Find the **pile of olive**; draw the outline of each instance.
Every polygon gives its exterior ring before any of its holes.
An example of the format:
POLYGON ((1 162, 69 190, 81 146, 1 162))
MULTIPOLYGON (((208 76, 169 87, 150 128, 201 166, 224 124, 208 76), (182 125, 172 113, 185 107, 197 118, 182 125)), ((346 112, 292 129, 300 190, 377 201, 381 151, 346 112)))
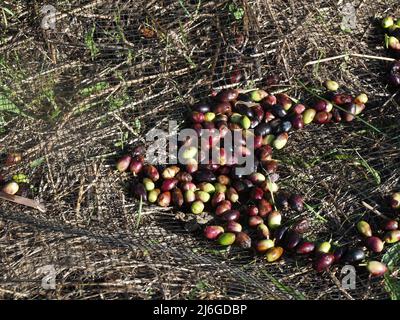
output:
MULTIPOLYGON (((201 150, 186 142, 182 144, 182 155, 187 160, 186 164, 163 166, 158 167, 144 162, 144 147, 136 147, 132 154, 123 156, 117 163, 117 169, 122 172, 130 170, 135 178, 132 190, 134 196, 163 207, 173 206, 197 215, 206 212, 213 213, 214 219, 204 229, 205 237, 223 246, 237 245, 243 248, 252 248, 257 252, 264 255, 268 263, 278 260, 285 251, 300 255, 315 254, 314 266, 317 271, 323 271, 335 262, 343 261, 344 248, 336 248, 332 254, 330 242, 315 243, 304 240, 302 235, 307 231, 310 223, 306 220, 299 221, 290 227, 282 225, 282 212, 288 208, 301 212, 305 204, 301 195, 278 192, 278 161, 272 158, 273 149, 282 149, 288 141, 290 129, 300 129, 311 123, 324 124, 331 122, 349 122, 362 112, 368 99, 364 93, 354 98, 350 95, 337 92, 338 84, 332 80, 325 83, 328 92, 325 98, 316 100, 310 107, 295 102, 286 94, 271 95, 262 90, 245 91, 233 89, 224 90, 212 96, 208 102, 194 105, 189 115, 188 126, 197 131, 200 138, 206 129, 217 132, 217 139, 209 139, 209 149, 218 149, 218 163, 203 164, 199 159, 201 150), (254 151, 256 158, 253 172, 248 175, 237 175, 236 170, 237 164, 233 161, 227 161, 224 150, 220 143, 229 130, 238 130, 244 139, 250 135, 254 140, 254 150, 249 150, 243 144, 241 151, 244 155, 254 151)), ((358 251, 349 250, 344 261, 356 261, 358 251)), ((378 272, 370 270, 371 274, 378 275, 378 272)))
MULTIPOLYGON (((385 39, 385 44, 391 55, 396 59, 400 58, 400 19, 395 19, 392 17, 387 17, 382 20, 382 27, 386 30, 385 39)), ((400 87, 400 62, 396 60, 392 65, 389 70, 388 79, 389 84, 395 87, 400 87)))

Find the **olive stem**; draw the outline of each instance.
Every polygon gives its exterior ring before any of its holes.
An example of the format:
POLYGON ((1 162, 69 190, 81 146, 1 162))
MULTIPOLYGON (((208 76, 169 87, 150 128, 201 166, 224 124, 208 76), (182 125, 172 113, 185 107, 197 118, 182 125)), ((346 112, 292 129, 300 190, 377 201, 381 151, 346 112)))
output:
POLYGON ((36 209, 43 213, 47 211, 44 205, 34 200, 16 195, 10 195, 6 193, 0 191, 0 197, 1 199, 9 201, 22 205, 36 209))
POLYGON ((375 208, 374 208, 370 205, 363 201, 361 201, 361 202, 365 208, 369 209, 370 210, 377 215, 387 220, 391 220, 391 219, 379 211, 375 208))

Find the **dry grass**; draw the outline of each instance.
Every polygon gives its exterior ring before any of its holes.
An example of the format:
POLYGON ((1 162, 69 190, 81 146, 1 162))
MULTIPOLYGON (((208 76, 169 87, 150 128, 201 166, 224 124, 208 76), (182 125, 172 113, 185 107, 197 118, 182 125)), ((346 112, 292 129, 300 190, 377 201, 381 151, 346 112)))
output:
MULTIPOLYGON (((385 297, 380 280, 370 281, 360 269, 356 290, 345 291, 339 287, 340 269, 335 267, 330 275, 316 276, 305 261, 294 261, 289 257, 276 265, 268 265, 250 253, 235 249, 223 253, 205 242, 196 233, 185 231, 184 224, 173 211, 144 206, 139 230, 137 227, 137 204, 126 192, 130 177, 115 173, 113 168, 116 155, 143 139, 145 131, 155 126, 164 127, 168 120, 183 119, 187 106, 216 87, 226 84, 225 77, 234 66, 245 70, 247 77, 244 87, 261 86, 260 79, 268 73, 279 73, 284 80, 280 88, 288 89, 292 96, 307 100, 311 97, 298 81, 317 89, 326 78, 335 79, 352 92, 366 91, 372 99, 362 118, 382 131, 378 134, 359 120, 351 125, 312 126, 292 134, 287 148, 276 156, 284 163, 281 167, 282 187, 304 192, 308 202, 325 220, 320 219, 312 212, 303 212, 314 221, 310 237, 337 240, 342 244, 357 242, 352 225, 364 214, 375 222, 377 218, 360 204, 363 199, 371 204, 380 204, 387 193, 399 187, 399 96, 388 91, 383 81, 386 62, 360 57, 333 60, 306 67, 307 62, 348 53, 386 57, 382 42, 382 33, 377 26, 378 19, 388 13, 396 14, 397 1, 355 1, 357 12, 357 28, 350 34, 340 31, 341 9, 329 1, 271 1, 246 0, 236 2, 246 10, 243 19, 234 21, 224 1, 178 1, 86 1, 59 1, 57 9, 64 13, 59 18, 56 32, 43 33, 40 28, 40 1, 29 7, 5 3, 14 13, 2 27, 0 53, 1 57, 0 82, 3 94, 28 116, 2 111, 2 151, 19 150, 24 151, 24 160, 21 165, 5 170, 6 178, 17 171, 28 174, 34 189, 25 189, 23 194, 45 201, 48 211, 44 214, 2 202, 0 212, 0 274, 0 298, 108 299, 125 298, 254 298, 299 298, 340 299, 385 297), (40 289, 41 275, 35 271, 46 265, 54 265, 57 272, 57 288, 54 292, 40 289), (244 45, 234 44, 237 33, 245 36, 244 45), (155 34, 151 39, 142 36, 147 29, 155 34), (287 287, 278 286, 274 278, 287 287)), ((286 212, 287 219, 296 218, 292 212, 286 212)))

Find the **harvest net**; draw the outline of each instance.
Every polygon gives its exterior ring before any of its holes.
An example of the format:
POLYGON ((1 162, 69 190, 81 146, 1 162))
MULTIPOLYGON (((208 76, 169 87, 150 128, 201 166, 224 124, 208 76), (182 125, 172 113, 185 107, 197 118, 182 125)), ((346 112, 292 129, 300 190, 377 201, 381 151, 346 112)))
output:
POLYGON ((383 33, 376 24, 379 18, 389 13, 400 15, 396 1, 353 1, 357 22, 351 33, 340 31, 344 2, 255 0, 229 1, 87 1, 72 0, 53 2, 57 11, 55 29, 41 29, 43 1, 34 1, 30 6, 18 1, 6 1, 0 5, 3 12, 0 34, 0 123, 2 152, 23 151, 22 163, 2 170, 6 179, 17 172, 28 175, 31 187, 24 188, 23 195, 46 203, 46 213, 20 207, 4 201, 0 201, 0 297, 9 298, 112 299, 116 298, 171 299, 183 298, 238 299, 359 299, 388 297, 382 279, 370 279, 361 269, 357 272, 356 289, 343 289, 341 267, 334 267, 327 273, 317 276, 307 260, 287 256, 280 262, 268 265, 262 258, 237 248, 224 250, 204 240, 198 227, 190 215, 144 204, 140 216, 137 202, 128 194, 129 176, 115 173, 115 161, 119 154, 144 141, 145 134, 153 127, 166 128, 169 120, 183 121, 188 107, 214 90, 229 84, 229 76, 234 69, 241 69, 247 77, 237 87, 246 88, 263 87, 262 80, 267 74, 278 74, 283 81, 269 91, 287 91, 292 96, 307 100, 311 96, 302 86, 317 87, 326 79, 335 79, 351 92, 367 92, 371 100, 362 118, 380 132, 360 121, 347 124, 315 126, 291 133, 287 147, 274 156, 280 160, 281 189, 301 192, 312 209, 300 213, 286 212, 285 221, 307 216, 313 225, 308 238, 338 241, 342 244, 358 242, 353 226, 362 216, 376 224, 380 218, 361 204, 363 200, 385 212, 383 197, 399 187, 399 97, 387 89, 383 79, 387 62, 365 58, 366 55, 384 56, 383 33), (55 267, 56 290, 42 289, 43 269, 47 266, 55 267), (349 57, 305 66, 308 62, 345 53, 358 53, 365 57, 349 57))

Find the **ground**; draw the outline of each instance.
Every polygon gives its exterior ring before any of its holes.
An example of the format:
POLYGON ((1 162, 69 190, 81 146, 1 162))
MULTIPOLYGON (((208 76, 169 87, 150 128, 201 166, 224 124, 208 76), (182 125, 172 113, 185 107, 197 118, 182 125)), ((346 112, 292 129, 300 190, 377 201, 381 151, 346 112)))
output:
MULTIPOLYGON (((239 85, 244 88, 264 87, 262 80, 267 74, 279 74, 281 85, 267 89, 272 92, 285 91, 293 97, 308 102, 326 79, 334 79, 347 91, 354 93, 366 92, 371 99, 360 121, 343 125, 311 126, 291 134, 287 147, 275 156, 281 161, 281 189, 303 192, 310 207, 299 216, 308 217, 312 223, 309 238, 330 240, 343 244, 358 242, 353 224, 363 216, 375 225, 380 217, 363 205, 363 201, 385 213, 384 198, 393 190, 399 189, 399 95, 386 87, 385 72, 389 62, 378 58, 388 57, 378 20, 389 14, 400 16, 397 0, 378 1, 374 0, 352 1, 357 16, 352 30, 342 30, 344 1, 292 1, 271 0, 213 1, 93 1, 72 0, 54 2, 57 17, 54 30, 43 31, 40 27, 43 17, 40 11, 45 2, 35 0, 28 7, 17 1, 4 1, 0 6, 0 120, 2 155, 12 151, 23 151, 23 161, 15 166, 2 168, 5 179, 16 173, 25 173, 30 180, 21 194, 44 202, 48 210, 44 213, 4 202, 0 202, 0 298, 114 299, 119 298, 231 298, 276 299, 283 298, 334 299, 387 298, 382 279, 369 279, 363 271, 357 269, 356 290, 345 290, 340 283, 342 277, 340 266, 323 275, 316 275, 307 261, 288 257, 276 264, 267 265, 262 258, 238 249, 222 250, 206 242, 182 220, 191 218, 173 210, 146 206, 138 213, 138 204, 129 194, 130 176, 115 173, 115 158, 142 140, 151 127, 163 128, 169 120, 183 120, 189 105, 225 85, 232 69, 244 70, 247 78, 239 85), (53 266, 56 272, 56 290, 46 290, 40 287, 44 266, 53 266), (344 54, 359 54, 327 61, 322 60, 344 54)), ((287 212, 285 220, 297 219, 298 214, 287 212)))

